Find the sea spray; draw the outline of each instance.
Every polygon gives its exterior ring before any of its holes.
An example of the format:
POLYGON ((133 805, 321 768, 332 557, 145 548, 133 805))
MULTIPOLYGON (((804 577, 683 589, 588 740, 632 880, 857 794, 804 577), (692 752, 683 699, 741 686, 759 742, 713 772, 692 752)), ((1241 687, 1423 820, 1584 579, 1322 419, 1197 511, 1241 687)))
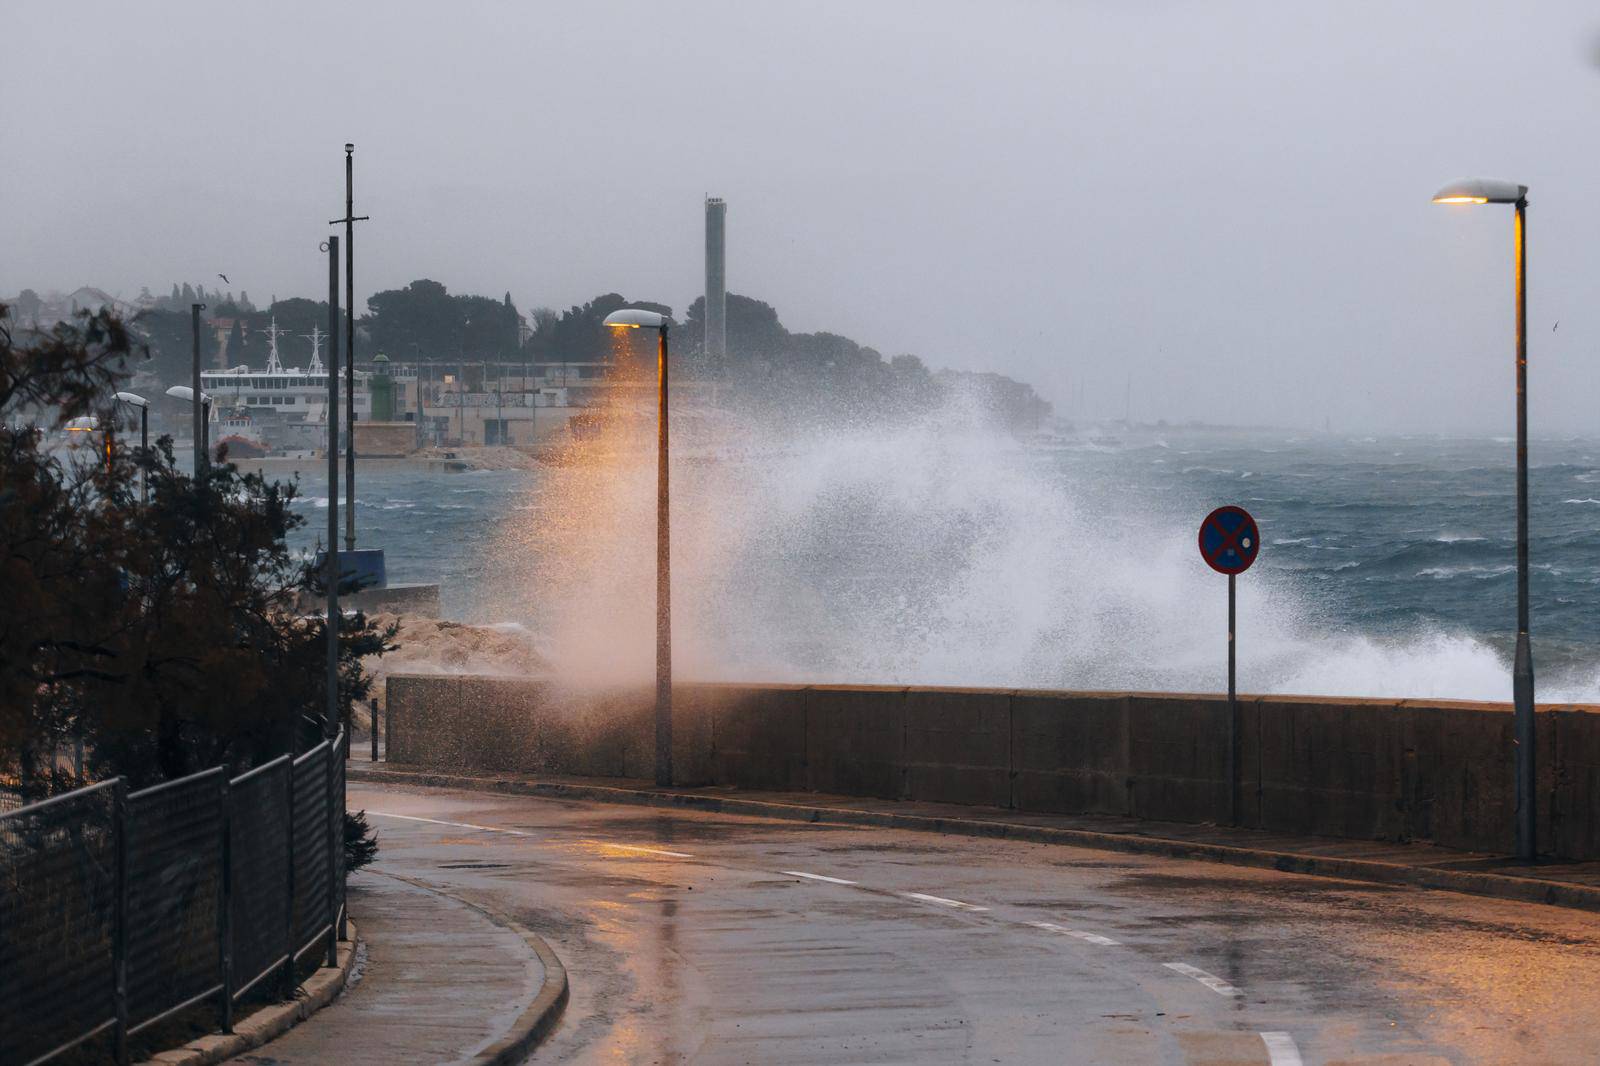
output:
MULTIPOLYGON (((857 423, 771 427, 685 404, 674 412, 672 545, 675 669, 680 678, 1218 692, 1225 684, 1225 585, 1195 553, 1193 526, 1214 500, 1183 492, 1141 498, 1120 488, 1104 467, 1073 462, 1072 448, 1043 449, 986 427, 970 405, 954 403, 933 417, 868 426, 857 423)), ((654 659, 655 435, 645 389, 599 413, 593 428, 507 517, 501 575, 488 602, 490 616, 526 620, 558 677, 579 686, 640 683, 652 676, 654 659)), ((1341 626, 1294 575, 1265 565, 1239 579, 1240 686, 1246 692, 1505 700, 1511 693, 1503 652, 1472 636, 1425 625, 1377 636, 1341 626)), ((1600 683, 1593 667, 1545 676, 1541 699, 1593 699, 1600 683)), ((1446 543, 1478 539, 1452 529, 1446 543)), ((1115 446, 1085 438, 1085 451, 1115 446)), ((1269 531, 1274 515, 1257 514, 1269 531)))

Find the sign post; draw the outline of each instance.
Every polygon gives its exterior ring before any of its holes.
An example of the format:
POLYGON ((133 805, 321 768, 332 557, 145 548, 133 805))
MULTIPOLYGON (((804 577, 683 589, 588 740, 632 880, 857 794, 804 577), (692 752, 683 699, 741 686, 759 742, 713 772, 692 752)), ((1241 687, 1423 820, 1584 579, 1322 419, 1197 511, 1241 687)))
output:
POLYGON ((1228 610, 1227 633, 1229 727, 1227 769, 1230 821, 1237 823, 1236 796, 1237 705, 1236 694, 1236 576, 1249 568, 1258 556, 1260 543, 1259 530, 1252 516, 1242 508, 1230 505, 1218 508, 1209 514, 1201 525, 1198 536, 1199 551, 1207 565, 1228 577, 1228 610))

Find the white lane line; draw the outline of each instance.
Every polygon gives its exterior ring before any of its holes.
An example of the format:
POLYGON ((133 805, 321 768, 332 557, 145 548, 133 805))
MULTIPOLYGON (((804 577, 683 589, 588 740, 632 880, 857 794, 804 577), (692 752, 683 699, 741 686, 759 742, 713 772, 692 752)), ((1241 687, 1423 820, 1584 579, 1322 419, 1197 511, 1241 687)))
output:
POLYGON ((1258 1033, 1268 1050, 1271 1066, 1303 1066, 1303 1061, 1295 1042, 1289 1033, 1278 1031, 1258 1033))
POLYGON ((599 846, 637 852, 665 857, 680 858, 693 858, 691 854, 674 851, 617 843, 594 840, 586 841, 599 846))
POLYGON ((976 912, 986 912, 989 908, 971 904, 960 901, 917 892, 904 892, 899 894, 903 897, 919 901, 933 903, 958 909, 976 912))
POLYGON ((512 829, 474 824, 439 820, 416 816, 412 816, 371 810, 365 812, 371 816, 397 819, 443 826, 519 836, 530 837, 532 834, 512 829))
POLYGON ((1162 965, 1172 970, 1197 981, 1221 995, 1228 996, 1243 996, 1243 991, 1218 977, 1186 963, 1176 962, 1169 962, 1162 965))
POLYGON ((857 885, 857 882, 834 877, 803 872, 786 870, 780 872, 786 875, 826 883, 849 886, 857 885))
POLYGON ((1119 941, 1100 935, 1072 929, 1053 923, 1041 921, 1035 921, 1026 923, 1032 927, 1077 938, 1095 944, 1105 946, 1119 946, 1119 941))

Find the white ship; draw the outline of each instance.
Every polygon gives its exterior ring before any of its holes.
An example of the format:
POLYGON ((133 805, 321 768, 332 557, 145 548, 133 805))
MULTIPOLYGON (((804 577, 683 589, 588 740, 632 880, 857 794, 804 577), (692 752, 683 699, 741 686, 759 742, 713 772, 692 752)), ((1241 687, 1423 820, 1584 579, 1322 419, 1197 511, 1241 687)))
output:
MULTIPOLYGON (((277 342, 282 333, 274 320, 265 332, 270 342, 266 368, 254 371, 245 363, 222 370, 202 371, 202 388, 213 400, 213 410, 244 409, 265 440, 278 444, 306 446, 306 437, 314 431, 319 445, 325 442, 327 415, 327 370, 320 358, 320 340, 327 335, 315 327, 309 337, 313 345, 310 364, 305 368, 285 368, 280 361, 277 342)), ((369 373, 356 370, 355 407, 357 421, 370 419, 371 399, 366 383, 369 373)), ((340 395, 341 415, 346 398, 340 395)))

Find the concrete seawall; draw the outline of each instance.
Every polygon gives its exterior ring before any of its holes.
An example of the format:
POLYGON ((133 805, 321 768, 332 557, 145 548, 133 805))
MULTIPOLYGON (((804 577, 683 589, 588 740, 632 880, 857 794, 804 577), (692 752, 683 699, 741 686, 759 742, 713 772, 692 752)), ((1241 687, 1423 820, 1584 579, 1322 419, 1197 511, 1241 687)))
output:
MULTIPOLYGON (((1216 695, 763 684, 679 684, 675 689, 674 761, 678 782, 969 804, 1036 812, 1115 814, 1155 820, 1238 825, 1291 833, 1362 839, 1426 841, 1453 848, 1504 853, 1512 849, 1511 711, 1508 704, 1272 696, 1241 696, 1231 732, 1227 699, 1216 695)), ((436 768, 520 771, 642 778, 653 774, 653 691, 643 688, 573 694, 541 678, 393 674, 387 680, 391 759, 436 768)), ((1539 707, 1539 819, 1542 850, 1561 859, 1600 859, 1600 707, 1552 705, 1539 707)))

